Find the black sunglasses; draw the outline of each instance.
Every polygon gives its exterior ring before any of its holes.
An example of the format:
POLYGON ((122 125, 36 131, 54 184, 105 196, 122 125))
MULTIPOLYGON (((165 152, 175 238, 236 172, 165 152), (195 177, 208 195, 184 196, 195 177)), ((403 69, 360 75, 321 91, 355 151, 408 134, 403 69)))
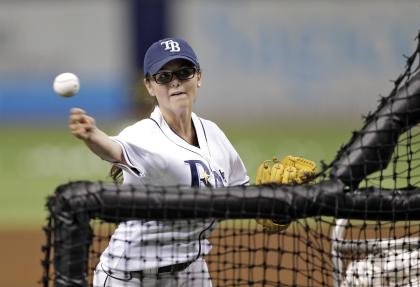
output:
POLYGON ((195 74, 198 70, 196 67, 185 67, 175 71, 162 71, 157 73, 153 75, 152 76, 156 83, 161 84, 166 84, 171 82, 173 78, 173 74, 174 75, 180 80, 185 80, 193 78, 195 74))

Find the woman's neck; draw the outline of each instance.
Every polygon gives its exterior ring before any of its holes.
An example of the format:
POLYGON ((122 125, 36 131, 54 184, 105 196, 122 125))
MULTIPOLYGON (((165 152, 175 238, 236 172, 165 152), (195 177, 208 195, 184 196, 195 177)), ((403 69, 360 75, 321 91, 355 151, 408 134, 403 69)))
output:
POLYGON ((198 146, 198 142, 196 133, 194 125, 192 121, 192 115, 191 111, 178 114, 170 112, 161 111, 164 118, 166 122, 174 133, 175 133, 187 142, 192 145, 198 146))

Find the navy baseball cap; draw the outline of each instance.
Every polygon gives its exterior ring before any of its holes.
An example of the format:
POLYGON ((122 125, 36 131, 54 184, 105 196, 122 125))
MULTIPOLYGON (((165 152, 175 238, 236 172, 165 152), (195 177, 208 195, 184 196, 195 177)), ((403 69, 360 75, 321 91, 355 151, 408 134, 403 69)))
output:
POLYGON ((198 68, 200 68, 197 57, 195 53, 191 47, 185 40, 178 38, 165 38, 154 43, 149 47, 145 54, 144 59, 144 64, 143 68, 144 72, 144 75, 153 75, 157 72, 167 63, 172 60, 177 59, 184 59, 189 61, 193 64, 198 68))

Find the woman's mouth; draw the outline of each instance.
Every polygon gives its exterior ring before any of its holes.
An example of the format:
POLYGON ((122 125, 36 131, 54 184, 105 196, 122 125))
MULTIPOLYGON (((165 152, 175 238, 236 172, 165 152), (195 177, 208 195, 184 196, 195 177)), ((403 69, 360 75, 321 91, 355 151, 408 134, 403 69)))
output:
POLYGON ((183 92, 173 92, 175 93, 171 93, 170 96, 176 96, 185 95, 185 93, 183 92))

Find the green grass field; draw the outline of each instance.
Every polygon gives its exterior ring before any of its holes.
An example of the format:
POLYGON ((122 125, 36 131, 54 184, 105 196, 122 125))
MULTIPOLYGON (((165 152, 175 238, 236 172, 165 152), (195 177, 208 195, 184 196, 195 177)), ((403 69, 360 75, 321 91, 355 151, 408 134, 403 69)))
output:
MULTIPOLYGON (((84 145, 69 134, 65 126, 61 128, 35 127, 28 128, 4 126, 0 129, 2 136, 0 143, 0 170, 2 186, 0 194, 0 228, 17 229, 38 228, 44 223, 47 214, 45 207, 46 197, 52 194, 58 185, 77 180, 100 180, 111 181, 107 175, 110 165, 92 155, 84 145)), ((242 125, 238 127, 220 125, 223 129, 241 156, 247 168, 253 183, 257 166, 262 160, 276 156, 280 158, 287 155, 295 155, 302 156, 317 162, 321 160, 328 162, 334 157, 338 148, 350 138, 352 130, 360 127, 361 123, 354 123, 339 124, 335 122, 323 123, 300 124, 277 126, 275 122, 270 125, 252 126, 242 125)), ((116 133, 120 128, 102 128, 110 134, 116 133)))

